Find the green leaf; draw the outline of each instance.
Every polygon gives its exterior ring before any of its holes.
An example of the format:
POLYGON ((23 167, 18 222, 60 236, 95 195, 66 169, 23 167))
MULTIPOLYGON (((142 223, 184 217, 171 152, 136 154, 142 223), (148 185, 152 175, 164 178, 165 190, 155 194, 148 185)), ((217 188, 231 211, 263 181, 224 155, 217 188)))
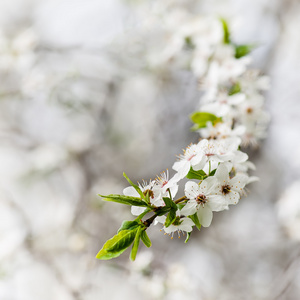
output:
POLYGON ((165 227, 169 227, 175 220, 176 218, 176 210, 172 209, 167 216, 165 223, 165 227))
POLYGON ((205 128, 207 126, 207 122, 211 121, 214 126, 217 123, 222 121, 222 119, 221 118, 216 116, 213 114, 206 112, 194 112, 190 117, 191 121, 196 124, 192 127, 192 130, 197 130, 201 128, 205 128))
POLYGON ((144 199, 146 203, 150 204, 150 200, 149 191, 148 189, 144 196, 144 199))
POLYGON ((140 198, 128 196, 122 195, 113 194, 105 196, 103 195, 98 194, 99 196, 103 198, 103 200, 108 201, 115 202, 123 204, 135 206, 148 207, 148 204, 140 198))
POLYGON ((151 241, 146 232, 146 230, 143 230, 141 233, 141 239, 146 246, 146 247, 150 248, 148 247, 151 247, 152 244, 151 241))
POLYGON ((113 237, 106 242, 96 256, 96 258, 103 260, 108 260, 117 257, 125 251, 132 243, 133 242, 138 228, 136 228, 132 230, 123 230, 113 237))
POLYGON ((185 43, 188 49, 194 49, 195 47, 194 43, 193 42, 191 37, 190 36, 186 36, 188 37, 185 37, 185 43))
POLYGON ((201 229, 201 225, 198 218, 197 213, 196 213, 193 215, 188 216, 194 223, 198 229, 199 230, 201 229))
POLYGON ((126 221, 126 220, 122 222, 122 224, 117 233, 118 233, 123 230, 132 230, 138 227, 139 225, 140 227, 140 223, 137 221, 136 220, 132 221, 126 221))
POLYGON ((177 210, 177 206, 176 203, 169 198, 167 197, 163 197, 163 201, 165 202, 167 208, 168 207, 169 207, 177 210))
POLYGON ((255 48, 255 45, 236 45, 235 48, 235 58, 239 59, 240 58, 247 55, 248 54, 255 48))
POLYGON ((187 232, 187 236, 185 240, 185 243, 187 243, 190 237, 191 233, 192 232, 187 232))
POLYGON ((226 44, 230 44, 230 34, 227 22, 225 21, 226 20, 221 18, 221 20, 223 27, 223 42, 226 44))
POLYGON ((125 173, 124 171, 123 174, 123 175, 129 183, 130 185, 134 187, 137 192, 138 192, 142 199, 146 198, 145 197, 145 196, 141 190, 138 185, 134 184, 125 173))
POLYGON ((178 204, 177 205, 178 209, 181 210, 185 205, 186 204, 180 203, 178 204))
POLYGON ((141 235, 142 227, 140 226, 137 231, 135 237, 134 241, 130 255, 130 259, 133 261, 135 260, 139 245, 141 235))
POLYGON ((212 170, 209 174, 209 176, 214 176, 216 171, 216 169, 212 170))
POLYGON ((238 93, 241 92, 241 87, 239 82, 236 82, 230 89, 228 93, 229 96, 230 94, 230 96, 238 93))
POLYGON ((171 209, 170 207, 164 206, 166 207, 161 207, 155 211, 155 214, 158 216, 160 216, 164 215, 170 211, 171 209))
POLYGON ((203 170, 196 171, 192 169, 194 168, 191 167, 189 172, 186 176, 186 178, 191 179, 203 180, 204 179, 208 176, 207 175, 203 170))

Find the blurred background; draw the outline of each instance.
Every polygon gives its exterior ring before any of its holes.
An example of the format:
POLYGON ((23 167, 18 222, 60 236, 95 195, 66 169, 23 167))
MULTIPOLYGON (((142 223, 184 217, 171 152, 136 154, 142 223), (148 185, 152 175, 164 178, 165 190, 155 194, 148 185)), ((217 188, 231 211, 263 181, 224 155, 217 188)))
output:
POLYGON ((123 171, 134 181, 153 178, 162 171, 171 168, 177 154, 190 143, 198 140, 198 134, 190 132, 189 114, 197 108, 200 94, 196 80, 190 72, 156 62, 154 53, 165 43, 160 34, 160 27, 152 22, 152 16, 157 14, 154 1, 96 0, 0 0, 0 240, 0 300, 53 300, 136 299, 198 299, 202 300, 279 299, 299 299, 300 295, 300 135, 300 71, 300 2, 296 0, 197 0, 165 0, 165 14, 174 6, 199 14, 221 16, 232 24, 233 38, 239 43, 254 43, 260 45, 253 53, 252 67, 260 69, 271 77, 271 88, 267 95, 266 108, 272 116, 268 137, 259 148, 248 152, 257 169, 253 174, 260 177, 260 181, 249 186, 248 195, 229 210, 215 215, 211 227, 193 233, 188 244, 179 239, 171 240, 159 231, 159 225, 150 229, 149 235, 153 245, 149 250, 141 246, 135 263, 129 261, 127 252, 114 261, 98 261, 95 256, 105 241, 115 234, 122 220, 132 218, 129 207, 102 201, 96 194, 121 193, 127 182, 122 176, 123 171))

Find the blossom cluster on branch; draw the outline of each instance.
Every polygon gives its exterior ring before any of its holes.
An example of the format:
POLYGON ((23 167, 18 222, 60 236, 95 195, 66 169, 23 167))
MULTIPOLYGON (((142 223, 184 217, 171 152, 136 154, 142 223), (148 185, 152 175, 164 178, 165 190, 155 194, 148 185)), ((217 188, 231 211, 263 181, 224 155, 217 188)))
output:
POLYGON ((264 99, 260 92, 266 90, 269 84, 267 76, 261 76, 258 71, 246 69, 251 60, 249 54, 253 47, 252 45, 238 45, 232 42, 228 26, 225 20, 183 15, 170 14, 165 22, 169 28, 169 43, 158 58, 159 63, 175 64, 179 68, 189 68, 199 81, 199 87, 203 92, 199 109, 191 115, 191 120, 194 124, 192 130, 199 132, 202 137, 198 143, 189 145, 179 157, 173 166, 175 173, 170 179, 168 171, 164 172, 154 180, 136 185, 124 174, 131 186, 124 189, 123 195, 100 195, 105 200, 130 205, 132 214, 137 217, 132 221, 124 221, 118 232, 114 237, 107 241, 97 255, 99 259, 110 259, 118 256, 122 253, 133 243, 130 259, 135 260, 140 240, 148 247, 152 245, 146 232, 147 228, 153 224, 162 224, 164 232, 172 236, 176 233, 180 236, 185 234, 187 242, 194 227, 198 228, 210 226, 213 217, 213 213, 228 209, 230 205, 238 204, 240 198, 245 192, 245 186, 258 178, 248 174, 248 169, 255 169, 254 165, 248 159, 248 155, 240 150, 241 146, 251 145, 256 146, 259 140, 265 136, 269 116, 263 109, 264 99), (185 184, 183 197, 177 198, 178 182, 184 179, 189 179, 185 184), (148 213, 152 215, 143 220, 148 213), (185 24, 180 26, 174 24, 185 24))

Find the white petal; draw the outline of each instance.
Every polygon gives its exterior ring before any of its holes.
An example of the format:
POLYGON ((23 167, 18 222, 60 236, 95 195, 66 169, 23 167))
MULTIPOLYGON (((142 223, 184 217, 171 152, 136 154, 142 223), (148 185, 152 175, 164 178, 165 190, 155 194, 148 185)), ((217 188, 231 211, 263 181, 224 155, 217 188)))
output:
POLYGON ((145 207, 141 207, 133 206, 131 208, 131 213, 135 216, 137 216, 144 212, 146 208, 145 207))
POLYGON ((215 161, 222 162, 226 162, 230 160, 233 160, 234 158, 234 154, 232 152, 228 152, 228 153, 220 155, 217 155, 213 156, 213 158, 215 161))
POLYGON ((193 169, 196 171, 202 170, 203 169, 205 165, 207 160, 205 156, 202 156, 202 158, 200 162, 196 164, 193 164, 193 169))
POLYGON ((200 193, 201 193, 207 196, 209 194, 216 192, 217 187, 218 183, 218 181, 215 177, 211 176, 202 181, 202 182, 199 187, 200 193))
POLYGON ((158 223, 164 224, 166 219, 166 216, 159 216, 157 217, 156 217, 154 221, 154 225, 156 225, 158 223))
POLYGON ((236 105, 243 102, 246 98, 245 94, 239 93, 238 94, 232 95, 228 97, 228 103, 231 105, 236 105))
POLYGON ((127 187, 123 190, 123 194, 126 196, 136 197, 140 197, 140 196, 137 191, 136 191, 134 187, 130 186, 128 187, 127 187))
POLYGON ((204 206, 204 208, 201 206, 198 211, 198 216, 200 224, 204 227, 209 227, 211 223, 213 215, 212 211, 211 210, 208 206, 204 206))
POLYGON ((200 163, 201 163, 203 159, 203 154, 201 153, 203 152, 199 153, 195 156, 192 158, 190 162, 191 166, 196 166, 200 163))
POLYGON ((161 197, 159 197, 152 199, 150 197, 150 203, 155 206, 157 206, 155 207, 165 206, 165 204, 161 197))
POLYGON ((252 162, 248 161, 246 162, 245 163, 249 169, 254 170, 256 170, 256 167, 252 162))
POLYGON ((186 205, 182 208, 180 212, 182 216, 183 215, 188 216, 192 215, 197 211, 197 207, 198 205, 196 201, 195 200, 192 200, 188 201, 186 205))
POLYGON ((178 185, 177 184, 175 185, 170 188, 170 192, 172 196, 173 199, 176 195, 178 191, 178 185))
POLYGON ((234 156, 232 161, 235 163, 242 163, 247 161, 248 157, 248 155, 247 154, 243 152, 238 150, 239 151, 235 151, 234 154, 234 156))
POLYGON ((253 182, 259 181, 261 179, 259 177, 255 176, 250 176, 248 179, 247 184, 249 184, 253 182))
POLYGON ((172 168, 176 171, 180 170, 180 168, 181 170, 183 166, 186 162, 186 160, 181 160, 179 161, 178 161, 174 163, 172 168))
POLYGON ((240 194, 239 193, 235 191, 232 191, 225 196, 228 203, 229 204, 236 204, 238 203, 240 198, 240 194))
POLYGON ((231 187, 231 189, 240 192, 242 190, 247 183, 249 179, 249 177, 245 175, 237 175, 231 179, 229 183, 231 187))
POLYGON ((212 211, 220 211, 228 209, 228 204, 225 198, 226 197, 224 197, 220 195, 213 195, 208 197, 207 196, 208 201, 207 205, 211 208, 212 211))
POLYGON ((180 228, 177 228, 183 231, 190 232, 192 231, 192 226, 193 228, 194 224, 192 220, 188 218, 187 218, 183 219, 183 220, 182 224, 179 225, 178 227, 180 228))
POLYGON ((170 186, 174 184, 175 185, 180 179, 177 173, 173 176, 173 177, 169 179, 168 184, 170 184, 170 186))
POLYGON ((208 141, 207 139, 202 139, 197 145, 202 148, 203 148, 207 147, 208 141))
POLYGON ((169 234, 178 230, 178 227, 173 225, 171 225, 167 227, 163 227, 164 231, 168 234, 169 234))
POLYGON ((228 182, 229 180, 229 172, 227 168, 224 164, 220 164, 214 176, 221 182, 219 183, 228 182))
POLYGON ((176 162, 174 163, 173 168, 175 170, 178 172, 178 175, 180 179, 184 178, 188 173, 190 169, 191 165, 189 161, 183 160, 182 161, 176 162))
POLYGON ((188 181, 185 185, 185 194, 188 199, 195 199, 199 194, 199 187, 197 183, 192 181, 188 181))
POLYGON ((228 173, 232 170, 233 164, 230 162, 224 162, 223 165, 227 168, 228 172, 228 173))

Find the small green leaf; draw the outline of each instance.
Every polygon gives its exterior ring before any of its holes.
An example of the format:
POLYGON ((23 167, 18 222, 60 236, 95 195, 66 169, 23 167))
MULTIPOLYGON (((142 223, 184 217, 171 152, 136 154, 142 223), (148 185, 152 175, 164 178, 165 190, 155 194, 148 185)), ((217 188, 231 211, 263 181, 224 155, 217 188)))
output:
POLYGON ((187 243, 190 237, 191 233, 192 232, 187 232, 187 236, 185 240, 185 243, 187 243))
POLYGON ((145 202, 149 204, 150 204, 150 201, 149 190, 145 193, 144 198, 145 202))
POLYGON ((103 260, 108 260, 117 257, 121 254, 131 245, 134 240, 137 230, 137 228, 136 228, 132 230, 123 230, 113 237, 106 242, 96 256, 96 258, 103 260))
POLYGON ((180 203, 178 204, 177 205, 178 209, 181 210, 185 205, 186 204, 180 203))
POLYGON ((148 207, 148 205, 146 202, 139 198, 135 197, 114 194, 108 195, 107 196, 98 194, 99 196, 103 198, 103 200, 108 201, 115 202, 123 204, 135 206, 148 207))
POLYGON ((247 55, 248 54, 255 48, 255 45, 236 45, 235 48, 235 58, 239 59, 240 58, 247 55))
POLYGON ((201 225, 198 218, 197 213, 196 213, 193 215, 188 216, 194 223, 198 229, 199 230, 201 229, 201 225))
POLYGON ((163 197, 163 201, 165 202, 167 208, 168 207, 169 207, 177 210, 177 206, 176 203, 169 198, 167 197, 163 197))
POLYGON ((239 82, 236 82, 230 89, 228 93, 229 96, 230 94, 230 96, 238 93, 241 92, 241 87, 239 82))
POLYGON ((216 171, 216 169, 212 170, 209 174, 209 176, 214 176, 216 171))
POLYGON ((172 209, 167 216, 165 223, 165 227, 168 227, 175 221, 176 217, 176 210, 172 209))
POLYGON ((150 248, 148 247, 151 247, 152 244, 150 238, 149 239, 147 232, 146 234, 146 230, 143 230, 141 233, 141 239, 146 246, 146 247, 150 248))
POLYGON ((196 171, 192 169, 194 168, 191 167, 189 172, 186 176, 186 178, 191 179, 203 180, 204 179, 208 176, 207 175, 203 170, 196 171))
POLYGON ((190 117, 191 121, 196 124, 190 129, 195 130, 197 130, 201 128, 205 128, 207 126, 207 122, 211 121, 214 126, 217 123, 222 121, 222 119, 221 118, 216 116, 213 114, 206 112, 194 112, 190 117))
POLYGON ((161 207, 155 211, 155 214, 158 216, 160 216, 164 215, 170 211, 171 209, 170 207, 164 206, 166 207, 161 207))
POLYGON ((117 233, 118 233, 123 230, 132 230, 139 226, 141 224, 135 220, 136 221, 126 221, 126 220, 122 222, 122 224, 117 233))
POLYGON ((133 261, 135 260, 137 253, 139 245, 141 235, 142 227, 140 226, 137 231, 135 237, 134 241, 130 255, 130 259, 133 261))
POLYGON ((190 36, 186 36, 188 37, 185 37, 185 43, 188 49, 194 49, 195 47, 194 43, 193 42, 191 37, 190 36))
POLYGON ((141 190, 138 185, 134 184, 125 173, 124 171, 123 174, 123 175, 129 183, 130 185, 134 187, 137 192, 138 192, 142 199, 146 198, 145 197, 145 196, 141 190))
POLYGON ((230 44, 230 34, 227 22, 225 21, 226 20, 221 18, 221 20, 223 27, 223 42, 226 44, 230 44))

